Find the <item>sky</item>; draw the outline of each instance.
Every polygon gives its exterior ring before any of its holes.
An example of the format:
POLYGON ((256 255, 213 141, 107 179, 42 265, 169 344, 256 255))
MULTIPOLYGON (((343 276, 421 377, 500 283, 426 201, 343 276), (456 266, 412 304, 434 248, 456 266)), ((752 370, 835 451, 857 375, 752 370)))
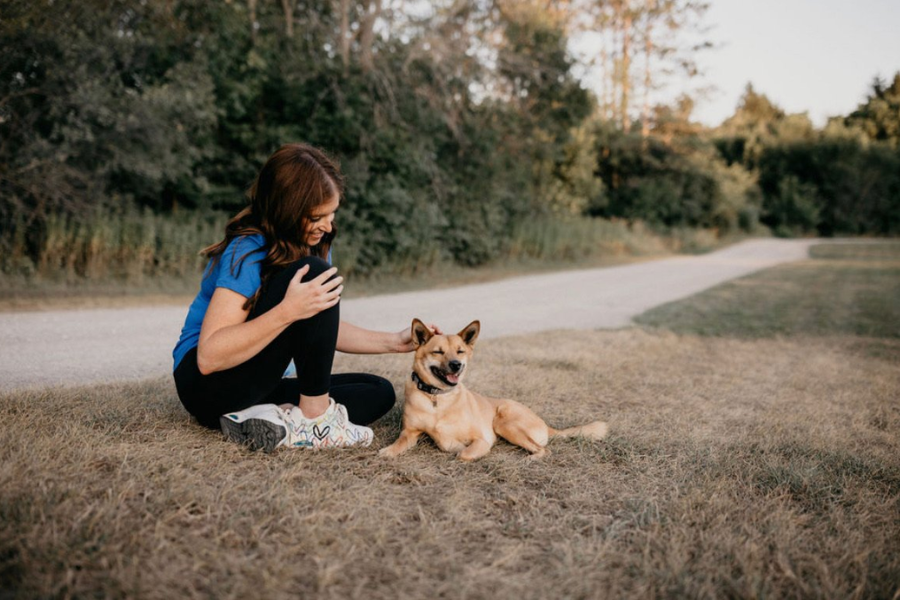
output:
POLYGON ((733 113, 748 82, 788 113, 807 112, 816 127, 824 125, 828 117, 849 114, 864 100, 876 75, 888 81, 900 70, 900 0, 709 0, 710 6, 703 21, 711 28, 707 37, 720 47, 708 51, 701 61, 704 71, 703 83, 717 87, 706 100, 697 104, 692 118, 708 126, 717 125, 733 113))

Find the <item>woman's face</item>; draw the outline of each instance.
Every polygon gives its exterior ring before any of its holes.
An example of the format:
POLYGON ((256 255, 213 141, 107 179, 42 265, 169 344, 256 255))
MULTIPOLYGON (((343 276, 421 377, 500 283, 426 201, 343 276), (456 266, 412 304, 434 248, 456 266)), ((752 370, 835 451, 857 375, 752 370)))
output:
POLYGON ((320 242, 326 234, 331 232, 335 214, 339 208, 340 198, 336 195, 329 201, 316 207, 312 212, 309 218, 305 220, 304 229, 304 241, 307 246, 311 247, 315 246, 320 242))

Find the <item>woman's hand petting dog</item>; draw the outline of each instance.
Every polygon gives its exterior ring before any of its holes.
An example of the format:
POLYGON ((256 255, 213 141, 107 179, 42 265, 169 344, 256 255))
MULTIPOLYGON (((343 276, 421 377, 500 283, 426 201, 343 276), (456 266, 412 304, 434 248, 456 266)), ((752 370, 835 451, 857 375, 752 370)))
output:
MULTIPOLYGON (((397 346, 397 353, 403 353, 412 352, 416 347, 413 341, 411 328, 405 328, 396 334, 398 339, 397 346)), ((439 335, 443 333, 439 326, 435 324, 430 324, 426 327, 432 334, 439 335)))

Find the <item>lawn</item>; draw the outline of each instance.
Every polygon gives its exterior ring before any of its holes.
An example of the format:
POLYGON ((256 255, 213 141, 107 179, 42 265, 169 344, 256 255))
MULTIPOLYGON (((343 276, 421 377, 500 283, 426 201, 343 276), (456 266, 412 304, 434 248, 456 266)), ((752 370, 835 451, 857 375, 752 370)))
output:
POLYGON ((812 247, 810 260, 785 265, 761 275, 752 275, 720 286, 688 301, 668 304, 649 311, 637 319, 639 323, 666 328, 675 332, 750 338, 779 336, 857 336, 881 339, 900 339, 900 242, 865 243, 824 244, 812 247))
MULTIPOLYGON (((612 433, 603 444, 571 439, 551 443, 552 454, 539 462, 504 442, 474 464, 463 464, 427 442, 391 462, 375 454, 399 434, 400 407, 376 424, 373 448, 323 452, 281 450, 269 455, 249 452, 192 423, 179 405, 170 380, 15 393, 0 397, 0 597, 209 597, 442 598, 753 597, 896 598, 900 588, 900 339, 897 326, 898 252, 883 249, 831 248, 809 261, 765 271, 647 315, 645 325, 616 331, 564 331, 484 341, 477 348, 468 385, 487 394, 517 398, 558 427, 600 418, 609 421, 612 433), (772 307, 798 307, 791 317, 772 307)), ((337 369, 374 371, 395 381, 399 395, 412 358, 338 356, 337 369)))

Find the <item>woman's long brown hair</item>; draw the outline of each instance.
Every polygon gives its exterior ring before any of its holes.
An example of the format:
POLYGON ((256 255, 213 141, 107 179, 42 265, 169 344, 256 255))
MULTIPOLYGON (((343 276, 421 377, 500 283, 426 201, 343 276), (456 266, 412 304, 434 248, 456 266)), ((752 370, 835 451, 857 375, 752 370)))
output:
MULTIPOLYGON (((223 240, 202 250, 201 254, 210 258, 214 266, 234 238, 258 233, 264 237, 266 254, 261 263, 261 288, 244 305, 245 311, 252 308, 272 275, 289 264, 310 255, 326 258, 336 233, 334 227, 314 248, 305 244, 305 227, 315 208, 343 195, 343 177, 337 164, 321 151, 305 143, 285 144, 267 160, 247 194, 250 203, 227 223, 223 240)), ((249 253, 236 259, 230 266, 233 270, 239 267, 249 253)))

